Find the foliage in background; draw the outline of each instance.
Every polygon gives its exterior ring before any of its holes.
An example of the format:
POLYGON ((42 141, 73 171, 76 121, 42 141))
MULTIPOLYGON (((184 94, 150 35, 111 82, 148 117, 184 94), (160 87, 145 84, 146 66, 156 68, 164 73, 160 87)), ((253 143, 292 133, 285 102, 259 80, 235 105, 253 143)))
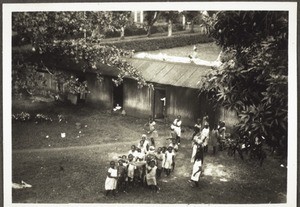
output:
POLYGON ((176 23, 176 21, 178 18, 180 13, 177 11, 163 11, 162 13, 161 11, 161 16, 165 18, 165 19, 168 24, 168 37, 172 36, 173 27, 173 23, 176 23))
POLYGON ((123 17, 129 14, 125 14, 100 11, 102 12, 23 12, 13 13, 12 20, 12 29, 25 39, 29 38, 33 47, 32 51, 35 56, 31 61, 19 56, 13 59, 13 70, 16 78, 13 79, 13 84, 15 89, 22 88, 31 89, 35 87, 34 77, 30 79, 34 82, 27 81, 28 77, 32 77, 36 73, 38 69, 45 69, 52 72, 59 68, 64 68, 64 65, 55 65, 57 59, 65 58, 70 60, 77 64, 83 64, 83 72, 88 68, 94 69, 98 76, 101 74, 97 66, 98 62, 116 67, 121 72, 116 81, 121 82, 123 77, 127 75, 137 80, 139 84, 147 85, 145 80, 134 68, 124 61, 121 57, 129 53, 113 46, 104 45, 100 45, 102 34, 103 31, 112 30, 117 30, 119 26, 123 26, 126 21, 123 17), (49 57, 55 58, 50 61, 49 57), (21 81, 21 77, 26 79, 21 81))
POLYGON ((201 87, 201 91, 209 96, 213 103, 221 105, 227 108, 237 111, 241 120, 237 127, 241 134, 247 134, 251 131, 252 139, 256 136, 264 136, 269 144, 276 147, 279 152, 286 155, 287 141, 287 105, 288 53, 288 12, 256 11, 220 11, 206 18, 209 28, 210 34, 223 49, 223 53, 222 64, 219 68, 213 69, 203 82, 201 87))
POLYGON ((151 29, 154 24, 158 19, 161 13, 160 11, 144 11, 144 19, 147 31, 147 37, 150 37, 151 35, 151 29))
POLYGON ((107 45, 114 45, 119 48, 121 48, 125 50, 133 50, 136 52, 145 51, 149 51, 161 49, 171 48, 197 44, 202 43, 212 42, 214 40, 206 35, 198 34, 183 34, 181 35, 169 37, 161 37, 143 38, 127 41, 119 41, 102 43, 102 44, 107 45))
POLYGON ((192 33, 194 32, 194 28, 195 22, 197 18, 197 17, 201 16, 201 13, 198 11, 183 11, 182 13, 186 18, 188 22, 191 22, 191 26, 190 31, 192 33))

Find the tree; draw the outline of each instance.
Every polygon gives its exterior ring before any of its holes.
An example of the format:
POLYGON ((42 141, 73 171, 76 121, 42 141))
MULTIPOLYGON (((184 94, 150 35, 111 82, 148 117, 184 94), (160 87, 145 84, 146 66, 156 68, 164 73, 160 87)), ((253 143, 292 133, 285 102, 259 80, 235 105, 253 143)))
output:
POLYGON ((191 26, 190 31, 192 33, 194 32, 194 28, 195 20, 200 14, 200 12, 198 11, 183 11, 182 14, 186 17, 187 21, 190 21, 191 22, 191 26))
POLYGON ((207 18, 210 34, 222 48, 223 52, 222 63, 220 67, 212 70, 205 78, 201 87, 201 92, 207 94, 212 101, 229 109, 236 110, 240 118, 240 122, 237 126, 239 133, 246 134, 250 131, 252 135, 251 139, 256 136, 264 136, 268 144, 275 146, 282 155, 286 155, 287 141, 287 86, 288 64, 288 12, 262 11, 220 11, 207 18))
POLYGON ((125 11, 115 11, 113 12, 112 13, 112 23, 115 29, 115 30, 120 32, 120 39, 124 39, 125 37, 125 27, 131 23, 130 20, 130 18, 131 12, 125 11))
POLYGON ((173 26, 174 21, 176 21, 179 15, 179 12, 177 11, 164 11, 160 14, 165 18, 166 22, 168 22, 168 37, 172 36, 173 26))
POLYGON ((117 29, 117 25, 123 25, 123 14, 114 15, 114 12, 23 12, 13 13, 12 20, 12 29, 18 33, 21 37, 26 37, 30 39, 32 50, 24 52, 13 52, 13 83, 16 93, 20 89, 25 90, 32 94, 35 90, 35 86, 44 82, 33 75, 38 71, 42 69, 48 71, 57 78, 61 78, 61 82, 68 82, 70 86, 77 86, 69 91, 79 92, 83 87, 80 83, 76 83, 66 80, 71 77, 67 71, 63 71, 64 75, 57 71, 57 69, 64 69, 64 64, 70 62, 74 65, 78 65, 84 72, 88 69, 96 71, 98 77, 101 77, 101 73, 97 66, 98 63, 114 66, 119 70, 119 74, 115 82, 117 84, 121 83, 125 76, 134 78, 140 86, 147 85, 147 83, 136 69, 122 59, 122 56, 128 55, 129 53, 113 46, 101 45, 101 32, 97 35, 93 35, 93 30, 101 31, 117 29), (122 19, 119 24, 115 24, 118 15, 122 19))
POLYGON ((144 19, 146 24, 147 30, 147 37, 150 37, 151 35, 151 29, 152 27, 159 17, 161 13, 160 11, 144 11, 144 19))

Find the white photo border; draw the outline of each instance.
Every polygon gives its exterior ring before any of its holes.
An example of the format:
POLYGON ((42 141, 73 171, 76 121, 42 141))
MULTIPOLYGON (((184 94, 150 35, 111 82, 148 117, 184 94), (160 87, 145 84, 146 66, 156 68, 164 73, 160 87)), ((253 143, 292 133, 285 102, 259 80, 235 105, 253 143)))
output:
MULTIPOLYGON (((287 194, 287 203, 275 204, 271 204, 271 206, 297 206, 297 110, 297 19, 297 2, 141 2, 137 3, 127 2, 101 3, 75 3, 17 3, 3 4, 3 17, 2 19, 3 37, 3 103, 3 130, 3 188, 4 206, 22 206, 26 207, 37 206, 100 206, 98 204, 22 204, 12 203, 12 135, 12 126, 11 122, 12 108, 11 68, 12 52, 12 47, 11 43, 12 37, 12 12, 39 11, 116 11, 120 10, 124 11, 145 10, 226 10, 252 10, 275 11, 289 11, 289 42, 288 47, 289 59, 288 63, 289 67, 288 76, 288 155, 287 194)), ((189 206, 270 206, 270 204, 211 204, 189 204, 189 206)), ((101 204, 101 206, 140 206, 140 204, 101 204)), ((143 206, 153 206, 153 204, 143 204, 143 206)), ((187 204, 175 205, 180 206, 187 206, 187 204)), ((171 205, 169 204, 159 204, 159 206, 164 205, 171 205)))

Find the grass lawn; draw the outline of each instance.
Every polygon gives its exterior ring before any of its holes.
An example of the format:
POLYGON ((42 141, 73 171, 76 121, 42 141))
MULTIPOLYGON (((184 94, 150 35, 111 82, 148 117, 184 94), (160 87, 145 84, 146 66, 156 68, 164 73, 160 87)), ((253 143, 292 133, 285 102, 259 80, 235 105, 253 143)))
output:
MULTIPOLYGON (((157 194, 140 187, 131 190, 126 194, 120 192, 116 198, 107 198, 103 196, 105 179, 110 160, 115 160, 119 155, 127 154, 132 144, 137 144, 143 131, 143 125, 146 120, 132 117, 126 117, 85 107, 35 103, 34 106, 22 101, 22 106, 13 108, 13 113, 24 111, 34 114, 42 112, 52 117, 52 122, 35 123, 34 121, 24 122, 13 122, 12 141, 13 145, 12 162, 13 182, 20 183, 22 179, 33 187, 19 190, 13 190, 12 198, 14 203, 186 203, 282 203, 286 202, 286 190, 287 169, 280 167, 280 161, 271 156, 267 157, 262 167, 253 161, 242 162, 238 157, 228 157, 224 151, 212 156, 211 149, 205 157, 204 164, 204 175, 201 179, 199 188, 193 188, 187 183, 192 169, 190 161, 191 151, 191 142, 189 141, 192 131, 187 128, 183 134, 182 143, 176 159, 176 168, 169 178, 163 175, 158 184, 162 190, 157 194), (57 118, 58 113, 65 117, 60 123, 57 118), (77 122, 81 122, 81 129, 76 128, 77 122), (60 137, 61 132, 67 133, 65 138, 60 137)), ((166 144, 169 131, 169 124, 158 123, 159 137, 156 141, 158 147, 166 144)))
MULTIPOLYGON (((207 43, 197 44, 197 53, 196 58, 197 58, 208 61, 215 61, 218 57, 219 54, 221 50, 215 43, 211 42, 209 43, 207 43)), ((194 45, 188 45, 190 46, 179 47, 167 49, 163 49, 154 51, 150 51, 146 53, 153 54, 158 54, 160 53, 165 54, 171 56, 188 57, 188 56, 193 54, 193 49, 194 45)))

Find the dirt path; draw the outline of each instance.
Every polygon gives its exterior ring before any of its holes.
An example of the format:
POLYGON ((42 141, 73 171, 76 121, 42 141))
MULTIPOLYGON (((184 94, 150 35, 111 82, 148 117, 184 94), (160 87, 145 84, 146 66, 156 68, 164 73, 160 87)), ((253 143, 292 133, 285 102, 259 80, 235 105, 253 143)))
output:
POLYGON ((63 151, 82 150, 93 149, 97 148, 104 149, 102 148, 117 147, 121 147, 122 144, 122 147, 128 145, 136 144, 136 141, 128 141, 128 142, 110 143, 96 144, 84 146, 71 146, 67 147, 49 148, 31 149, 22 149, 12 150, 12 153, 15 154, 21 154, 31 153, 54 152, 63 151))

